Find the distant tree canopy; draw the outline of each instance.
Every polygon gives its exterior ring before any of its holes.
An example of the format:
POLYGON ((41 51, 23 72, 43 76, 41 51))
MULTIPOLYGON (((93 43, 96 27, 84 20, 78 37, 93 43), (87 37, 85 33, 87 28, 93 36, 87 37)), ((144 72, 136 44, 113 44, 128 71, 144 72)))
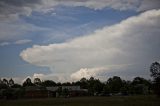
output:
POLYGON ((8 83, 11 88, 14 84, 14 82, 12 78, 8 81, 10 82, 8 83))
MULTIPOLYGON (((160 64, 157 62, 155 62, 151 64, 150 68, 151 76, 153 77, 154 81, 152 82, 141 77, 136 77, 131 81, 126 80, 122 80, 119 76, 114 76, 110 78, 104 82, 101 82, 100 80, 93 77, 88 78, 90 79, 82 78, 78 81, 72 82, 67 82, 63 83, 59 82, 57 83, 51 80, 47 80, 43 81, 42 82, 40 78, 36 78, 33 80, 33 84, 31 78, 27 78, 23 83, 23 86, 19 85, 20 84, 15 84, 13 79, 8 80, 4 78, 2 79, 0 79, 0 90, 7 89, 16 88, 23 89, 28 86, 36 86, 45 87, 49 87, 60 86, 58 87, 65 86, 80 86, 82 90, 83 89, 88 89, 88 94, 91 95, 101 95, 120 94, 126 95, 131 94, 143 94, 152 93, 152 89, 158 95, 160 95, 160 64), (153 88, 152 86, 153 84, 153 88)), ((58 92, 63 94, 67 96, 68 92, 67 90, 62 90, 62 88, 60 88, 59 87, 58 92)))
POLYGON ((155 62, 151 64, 150 69, 151 75, 154 79, 159 78, 160 78, 160 63, 156 62, 155 62))
POLYGON ((40 78, 35 78, 34 80, 34 84, 39 85, 41 84, 41 82, 40 78))
POLYGON ((41 82, 41 85, 47 87, 54 86, 58 85, 53 81, 51 80, 47 80, 43 82, 41 82))
MULTIPOLYGON (((89 78, 90 79, 82 78, 78 81, 70 83, 70 82, 61 83, 59 82, 57 83, 51 80, 49 80, 41 81, 40 78, 36 78, 32 81, 34 82, 33 84, 30 78, 28 78, 24 81, 23 86, 14 83, 13 79, 7 80, 6 79, 0 80, 0 89, 18 88, 22 89, 22 94, 23 92, 23 88, 27 87, 28 86, 40 86, 44 87, 65 86, 80 86, 82 90, 83 89, 88 89, 88 94, 91 95, 104 95, 115 94, 120 93, 124 95, 133 94, 144 94, 144 88, 149 88, 149 87, 151 84, 151 82, 143 78, 139 77, 134 78, 133 81, 127 81, 123 80, 119 77, 118 76, 114 76, 110 78, 105 82, 101 82, 100 80, 93 77, 89 78)), ((61 88, 59 89, 58 90, 59 94, 67 95, 68 93, 68 91, 66 90, 62 90, 62 88, 61 88)))
POLYGON ((110 88, 112 93, 116 93, 120 92, 120 90, 123 85, 123 83, 120 77, 116 76, 112 77, 114 78, 109 78, 107 82, 107 83, 110 88))
POLYGON ((4 78, 3 80, 3 84, 6 84, 8 87, 8 83, 9 84, 7 79, 4 78))
POLYGON ((34 86, 34 85, 29 77, 28 79, 27 77, 26 81, 24 81, 23 85, 24 87, 29 86, 34 86))
POLYGON ((155 94, 158 94, 156 95, 160 96, 160 64, 157 62, 155 62, 151 64, 150 68, 151 76, 153 77, 154 81, 153 85, 155 94))

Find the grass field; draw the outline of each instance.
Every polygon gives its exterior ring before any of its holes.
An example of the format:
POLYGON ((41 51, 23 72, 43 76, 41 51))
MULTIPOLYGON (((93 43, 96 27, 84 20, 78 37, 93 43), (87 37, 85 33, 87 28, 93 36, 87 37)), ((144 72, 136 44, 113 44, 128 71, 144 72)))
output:
POLYGON ((118 96, 114 96, 116 97, 84 97, 66 98, 58 98, 40 99, 30 99, 8 100, 0 100, 0 106, 160 106, 160 98, 156 98, 155 96, 128 96, 124 97, 118 96))

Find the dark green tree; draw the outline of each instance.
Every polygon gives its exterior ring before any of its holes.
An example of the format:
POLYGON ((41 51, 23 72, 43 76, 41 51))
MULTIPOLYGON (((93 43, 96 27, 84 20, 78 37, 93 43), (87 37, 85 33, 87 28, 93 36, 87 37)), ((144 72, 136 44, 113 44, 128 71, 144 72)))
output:
POLYGON ((153 77, 154 81, 153 86, 155 87, 153 87, 155 94, 158 94, 156 95, 160 96, 160 64, 157 62, 155 62, 151 64, 150 68, 151 76, 153 77))
POLYGON ((9 84, 7 79, 4 78, 3 80, 3 84, 6 84, 8 87, 8 83, 9 84))
POLYGON ((11 87, 14 88, 20 88, 23 87, 19 84, 15 84, 11 87))
POLYGON ((43 86, 46 87, 56 86, 57 85, 54 81, 50 80, 46 80, 40 84, 43 86))
POLYGON ((109 85, 107 84, 103 87, 103 91, 105 95, 109 95, 111 93, 111 89, 109 85))
POLYGON ((29 86, 34 86, 34 85, 29 77, 28 79, 27 77, 26 81, 24 81, 23 85, 24 87, 29 86))
POLYGON ((111 88, 111 92, 114 93, 119 93, 121 89, 121 88, 123 85, 123 83, 120 77, 116 76, 112 77, 114 78, 109 78, 107 82, 108 86, 111 88))
POLYGON ((41 83, 41 82, 40 78, 35 78, 34 81, 35 86, 36 85, 40 85, 41 83))
POLYGON ((160 63, 156 62, 155 62, 151 64, 150 69, 151 75, 154 79, 159 78, 160 78, 160 63))
POLYGON ((14 82, 12 78, 9 80, 9 85, 11 88, 14 84, 14 82))
POLYGON ((0 78, 0 89, 7 89, 8 87, 8 81, 5 79, 1 80, 0 78))
POLYGON ((82 89, 87 89, 88 87, 88 80, 85 78, 81 78, 79 82, 82 89))

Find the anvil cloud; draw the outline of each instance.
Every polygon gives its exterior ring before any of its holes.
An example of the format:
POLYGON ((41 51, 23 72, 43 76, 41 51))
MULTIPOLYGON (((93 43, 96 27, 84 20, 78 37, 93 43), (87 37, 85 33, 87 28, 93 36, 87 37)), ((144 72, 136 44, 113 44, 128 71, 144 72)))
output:
MULTIPOLYGON (((145 76, 146 73, 141 74, 141 70, 145 70, 144 64, 150 65, 149 64, 154 61, 159 61, 156 59, 160 59, 160 51, 159 47, 160 43, 160 10, 149 10, 137 16, 131 17, 127 19, 120 22, 120 23, 102 28, 97 30, 92 34, 77 38, 67 42, 56 44, 52 44, 45 46, 35 45, 31 48, 27 48, 27 49, 22 51, 20 55, 22 59, 30 63, 35 65, 44 67, 48 67, 55 73, 68 73, 75 78, 74 73, 79 73, 84 70, 81 68, 86 68, 90 69, 94 72, 98 72, 93 70, 94 69, 100 69, 107 73, 113 71, 117 72, 122 71, 130 70, 131 71, 135 71, 139 75, 145 76)), ((80 76, 77 78, 84 77, 86 76, 80 76)), ((103 72, 101 70, 99 72, 103 72)), ((94 77, 96 74, 94 73, 94 77)))

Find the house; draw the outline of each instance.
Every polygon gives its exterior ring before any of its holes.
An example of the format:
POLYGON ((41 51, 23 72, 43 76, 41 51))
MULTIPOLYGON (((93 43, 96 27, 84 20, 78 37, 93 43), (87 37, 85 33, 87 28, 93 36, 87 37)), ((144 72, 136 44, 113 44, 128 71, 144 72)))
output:
POLYGON ((46 87, 46 89, 47 89, 49 93, 49 97, 53 97, 66 96, 71 96, 69 97, 78 96, 84 96, 88 94, 88 90, 86 89, 81 89, 80 86, 56 86, 54 87, 46 87))
POLYGON ((80 86, 58 86, 50 87, 34 86, 29 86, 25 87, 25 93, 24 97, 27 98, 39 98, 54 97, 61 97, 72 96, 70 97, 77 96, 84 96, 88 94, 88 90, 86 89, 80 89, 80 86))
POLYGON ((84 96, 88 94, 88 90, 86 89, 81 89, 80 86, 56 86, 54 87, 46 87, 46 88, 50 93, 49 97, 53 97, 66 96, 74 97, 75 96, 84 96))
POLYGON ((79 91, 80 90, 80 86, 62 86, 62 90, 66 89, 70 91, 79 91))
POLYGON ((25 97, 28 98, 44 98, 49 97, 50 92, 44 87, 38 86, 27 86, 29 87, 25 87, 25 97))
POLYGON ((48 96, 51 97, 56 97, 56 92, 58 91, 59 87, 57 86, 55 87, 46 87, 46 88, 48 92, 48 96))

